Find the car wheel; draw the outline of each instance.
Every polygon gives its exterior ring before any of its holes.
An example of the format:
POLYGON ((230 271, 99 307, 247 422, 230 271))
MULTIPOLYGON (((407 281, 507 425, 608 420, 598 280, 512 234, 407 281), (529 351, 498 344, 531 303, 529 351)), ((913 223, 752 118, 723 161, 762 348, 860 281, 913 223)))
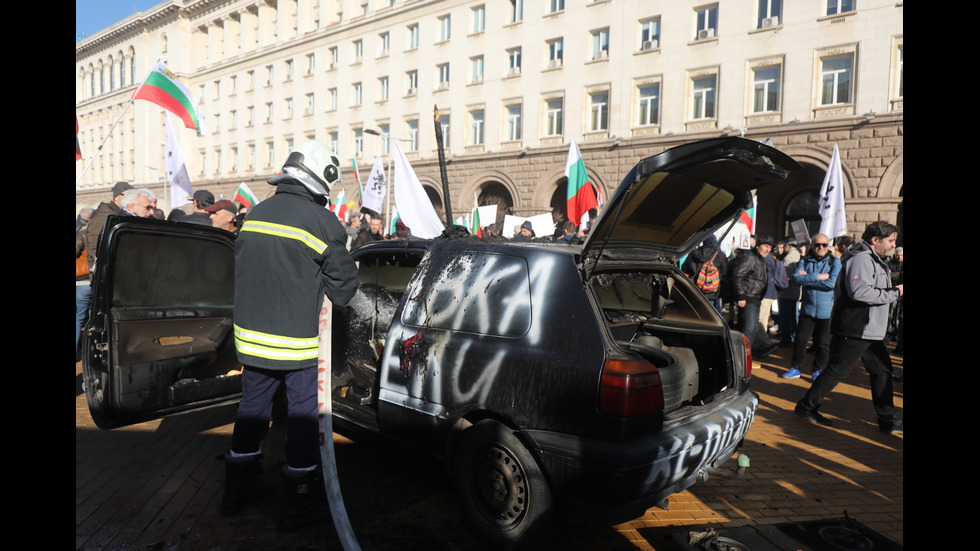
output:
POLYGON ((482 421, 463 432, 456 454, 453 468, 455 485, 469 517, 479 531, 498 545, 516 547, 529 545, 543 537, 551 530, 554 520, 551 491, 536 461, 508 427, 493 421, 482 421))

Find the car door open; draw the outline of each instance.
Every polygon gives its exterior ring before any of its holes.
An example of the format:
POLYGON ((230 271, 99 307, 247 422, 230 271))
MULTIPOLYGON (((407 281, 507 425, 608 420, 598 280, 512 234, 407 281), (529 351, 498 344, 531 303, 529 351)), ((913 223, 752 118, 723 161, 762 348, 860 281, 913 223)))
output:
POLYGON ((100 428, 111 428, 156 418, 166 414, 238 398, 241 391, 241 368, 233 343, 234 245, 232 234, 211 228, 126 217, 111 217, 100 241, 96 278, 93 282, 93 309, 83 337, 83 370, 86 395, 93 418, 100 428))

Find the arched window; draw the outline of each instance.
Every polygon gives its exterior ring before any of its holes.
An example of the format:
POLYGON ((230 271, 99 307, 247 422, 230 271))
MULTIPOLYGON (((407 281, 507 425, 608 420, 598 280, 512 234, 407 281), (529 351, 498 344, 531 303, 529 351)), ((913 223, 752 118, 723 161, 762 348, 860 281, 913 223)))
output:
POLYGON ((787 204, 784 215, 784 236, 790 236, 794 235, 791 227, 791 223, 798 220, 803 220, 807 228, 807 235, 811 236, 818 232, 821 221, 821 217, 819 213, 819 189, 810 189, 799 192, 791 198, 787 204))
POLYGON ((496 205, 496 216, 494 220, 480 220, 482 226, 487 226, 493 223, 502 223, 506 215, 513 214, 513 209, 514 201, 508 189, 502 184, 498 182, 489 182, 483 185, 477 200, 479 206, 483 206, 496 205))

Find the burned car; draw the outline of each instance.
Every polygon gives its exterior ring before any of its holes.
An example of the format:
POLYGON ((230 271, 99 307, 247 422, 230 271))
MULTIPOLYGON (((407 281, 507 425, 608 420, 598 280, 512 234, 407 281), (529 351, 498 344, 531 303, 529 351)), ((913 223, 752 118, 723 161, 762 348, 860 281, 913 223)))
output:
MULTIPOLYGON (((749 388, 751 351, 741 334, 731 330, 676 265, 679 258, 751 205, 751 190, 787 180, 800 166, 773 148, 742 138, 723 138, 679 146, 639 162, 625 177, 582 246, 469 238, 376 242, 352 252, 359 266, 360 290, 348 306, 334 308, 332 380, 334 426, 341 432, 371 431, 445 458, 461 500, 479 532, 498 544, 525 543, 545 533, 559 517, 614 523, 631 519, 699 480, 734 454, 753 422, 759 399, 749 388)), ((104 231, 92 319, 85 332, 84 378, 89 406, 99 427, 108 428, 235 398, 240 389, 239 365, 231 338, 234 260, 232 236, 219 230, 119 217, 104 231)))

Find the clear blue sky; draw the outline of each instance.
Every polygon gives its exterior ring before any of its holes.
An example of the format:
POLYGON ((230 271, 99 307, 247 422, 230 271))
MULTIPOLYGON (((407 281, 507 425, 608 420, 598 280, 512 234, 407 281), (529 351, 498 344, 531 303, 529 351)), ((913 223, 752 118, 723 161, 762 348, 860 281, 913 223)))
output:
POLYGON ((90 36, 103 29, 131 15, 137 11, 143 11, 159 3, 164 0, 76 0, 76 42, 83 36, 90 36))

